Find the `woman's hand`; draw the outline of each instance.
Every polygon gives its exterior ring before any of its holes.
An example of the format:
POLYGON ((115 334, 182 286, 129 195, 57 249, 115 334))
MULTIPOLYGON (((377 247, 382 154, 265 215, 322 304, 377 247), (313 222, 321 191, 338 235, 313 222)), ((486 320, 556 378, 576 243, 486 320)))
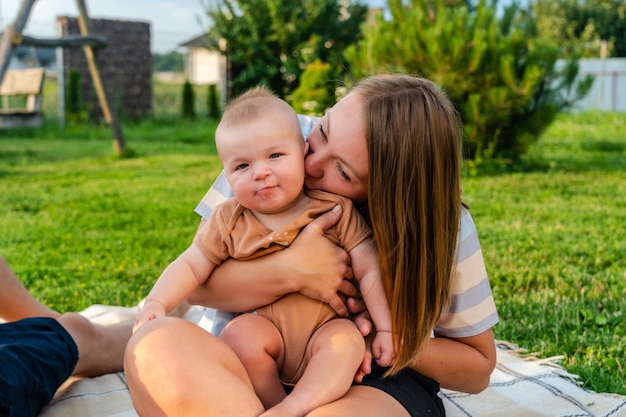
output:
POLYGON ((187 300, 192 304, 204 305, 228 311, 248 311, 270 303, 288 293, 299 292, 308 297, 328 303, 340 316, 348 315, 348 310, 338 293, 351 297, 357 297, 357 289, 349 280, 352 276, 349 254, 331 242, 323 233, 337 222, 341 215, 341 207, 337 208, 320 216, 304 228, 289 248, 256 259, 245 261, 228 260, 215 269, 210 278, 187 300))
POLYGON ((350 267, 350 258, 347 252, 333 243, 324 236, 325 231, 336 223, 341 215, 341 206, 336 206, 333 210, 320 216, 304 228, 297 238, 285 252, 290 252, 291 267, 294 271, 299 283, 298 291, 307 297, 328 303, 340 316, 347 316, 349 312, 347 307, 338 293, 341 293, 349 297, 356 297, 358 293, 356 288, 350 280, 352 276, 352 271, 350 267))

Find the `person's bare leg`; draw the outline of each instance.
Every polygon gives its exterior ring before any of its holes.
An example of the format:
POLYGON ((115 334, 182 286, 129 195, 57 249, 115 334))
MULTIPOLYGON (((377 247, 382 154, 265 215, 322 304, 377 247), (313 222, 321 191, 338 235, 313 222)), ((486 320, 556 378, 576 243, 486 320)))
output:
POLYGON ((39 316, 56 318, 61 314, 47 307, 35 299, 28 291, 11 269, 3 257, 0 256, 0 317, 7 321, 14 321, 29 317, 34 317, 39 316))
POLYGON ((125 347, 131 335, 134 320, 128 320, 117 324, 105 325, 94 324, 86 318, 77 313, 67 313, 62 315, 57 319, 70 334, 78 347, 79 359, 73 373, 76 376, 95 376, 123 370, 123 360, 125 347))
MULTIPOLYGON (((315 409, 338 399, 348 392, 365 351, 365 341, 352 321, 345 319, 335 319, 326 323, 315 332, 310 341, 307 350, 308 361, 305 371, 291 393, 279 404, 261 415, 261 417, 270 417, 304 415, 315 409)), ((353 412, 349 415, 358 415, 353 412)))
POLYGON ((245 314, 237 317, 227 324, 221 333, 220 337, 235 353, 244 366, 256 392, 266 409, 272 407, 279 403, 287 396, 279 376, 279 370, 282 366, 284 358, 284 349, 282 337, 275 325, 264 317, 253 314, 245 314))
POLYGON ((355 385, 350 388, 347 394, 338 400, 326 405, 322 406, 307 414, 307 417, 327 417, 348 416, 371 417, 410 417, 409 413, 400 403, 387 393, 379 389, 372 387, 360 385, 355 385))
POLYGON ((222 341, 196 325, 177 318, 165 317, 147 323, 137 330, 128 343, 125 355, 124 367, 133 403, 139 416, 157 416, 258 417, 264 409, 254 390, 242 364, 232 350, 222 341))

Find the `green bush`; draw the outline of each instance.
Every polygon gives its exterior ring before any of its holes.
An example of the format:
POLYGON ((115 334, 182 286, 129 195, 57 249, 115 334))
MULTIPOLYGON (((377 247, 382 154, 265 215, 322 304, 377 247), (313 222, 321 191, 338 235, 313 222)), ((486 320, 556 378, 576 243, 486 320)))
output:
POLYGON ((84 110, 82 94, 82 86, 80 73, 75 69, 70 69, 68 77, 67 89, 65 96, 65 112, 66 120, 70 123, 78 123, 82 120, 81 114, 84 110))
POLYGON ((182 114, 184 118, 193 119, 196 117, 195 106, 195 94, 192 85, 187 79, 183 85, 182 94, 182 114))
POLYGON ((299 86, 294 92, 292 100, 292 104, 296 112, 303 114, 317 115, 318 116, 323 115, 326 110, 334 105, 336 84, 334 80, 334 72, 330 65, 316 60, 307 66, 301 77, 299 86))
POLYGON ((208 117, 215 119, 220 117, 219 99, 217 91, 217 86, 214 84, 209 84, 207 94, 207 105, 208 117))
POLYGON ((346 53, 355 75, 360 76, 380 72, 407 72, 421 75, 434 81, 445 89, 461 113, 467 140, 466 155, 477 162, 497 159, 515 162, 551 123, 559 112, 569 107, 588 92, 593 80, 589 77, 577 80, 578 65, 575 57, 561 65, 557 62, 559 57, 559 46, 537 37, 536 22, 532 14, 524 12, 515 4, 506 8, 502 14, 497 13, 496 4, 481 0, 472 8, 464 1, 437 1, 416 0, 407 5, 401 0, 388 0, 389 17, 379 14, 370 25, 364 27, 365 39, 346 53))

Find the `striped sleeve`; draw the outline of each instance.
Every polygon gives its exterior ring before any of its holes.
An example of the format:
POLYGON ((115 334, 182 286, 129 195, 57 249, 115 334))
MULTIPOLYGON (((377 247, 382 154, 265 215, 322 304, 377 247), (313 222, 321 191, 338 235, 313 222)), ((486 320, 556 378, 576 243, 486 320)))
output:
POLYGON ((451 288, 451 303, 443 312, 435 328, 435 333, 446 337, 457 338, 477 335, 494 326, 499 320, 486 269, 476 229, 472 218, 468 210, 464 206, 461 221, 461 225, 458 237, 454 275, 451 288))
POLYGON ((195 209, 196 213, 206 220, 210 218, 214 208, 221 203, 233 196, 232 189, 225 176, 223 170, 218 177, 199 203, 198 204, 195 209))

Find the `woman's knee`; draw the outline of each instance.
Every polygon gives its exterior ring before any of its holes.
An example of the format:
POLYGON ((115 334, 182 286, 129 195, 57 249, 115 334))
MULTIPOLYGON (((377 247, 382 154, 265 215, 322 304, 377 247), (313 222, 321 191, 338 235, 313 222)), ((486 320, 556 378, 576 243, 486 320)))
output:
POLYGON ((149 321, 138 329, 130 338, 126 347, 124 357, 124 367, 126 371, 131 371, 140 369, 144 372, 162 370, 163 366, 151 366, 154 364, 161 364, 170 359, 176 354, 176 343, 181 340, 178 335, 181 330, 179 326, 183 326, 185 322, 181 320, 165 317, 161 319, 149 321))
POLYGON ((124 367, 127 372, 134 373, 160 378, 166 378, 173 375, 187 372, 191 373, 199 370, 199 368, 218 367, 229 358, 228 353, 236 358, 234 354, 216 337, 194 324, 174 317, 163 317, 148 322, 141 326, 131 337, 127 345, 124 357, 124 367))
POLYGON ((161 415, 153 411, 157 409, 165 410, 164 415, 199 415, 188 410, 207 409, 211 407, 235 407, 230 401, 239 401, 244 396, 251 397, 254 404, 259 403, 243 365, 229 347, 220 340, 196 325, 177 318, 165 317, 147 322, 134 333, 127 346, 124 366, 129 387, 135 406, 139 411, 139 415, 161 415))

